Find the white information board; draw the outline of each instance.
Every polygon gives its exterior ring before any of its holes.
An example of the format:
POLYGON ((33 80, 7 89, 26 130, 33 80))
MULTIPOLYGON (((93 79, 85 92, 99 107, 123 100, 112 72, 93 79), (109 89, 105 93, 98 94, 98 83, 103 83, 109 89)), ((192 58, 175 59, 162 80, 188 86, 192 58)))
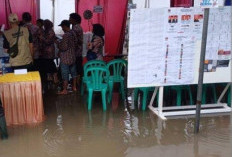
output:
MULTIPOLYGON (((138 9, 131 11, 131 16, 129 36, 129 45, 128 86, 129 88, 138 87, 163 86, 174 85, 197 84, 198 80, 201 43, 203 20, 203 9, 199 8, 174 8, 170 9, 166 8, 167 9, 138 9)), ((211 9, 209 23, 211 23, 209 27, 209 34, 214 25, 218 24, 218 30, 211 34, 207 46, 208 44, 206 56, 210 56, 211 50, 213 47, 218 53, 214 55, 216 58, 207 59, 205 67, 205 74, 204 83, 229 82, 231 81, 231 68, 230 64, 231 54, 231 48, 229 43, 231 42, 230 22, 229 21, 231 12, 228 6, 223 9, 211 9), (215 20, 215 16, 220 17, 225 14, 229 16, 228 17, 215 20), (229 29, 229 33, 224 31, 225 29, 229 29), (223 54, 219 56, 219 50, 223 54), (220 36, 221 41, 216 38, 220 36), (218 48, 214 48, 215 45, 218 48)))

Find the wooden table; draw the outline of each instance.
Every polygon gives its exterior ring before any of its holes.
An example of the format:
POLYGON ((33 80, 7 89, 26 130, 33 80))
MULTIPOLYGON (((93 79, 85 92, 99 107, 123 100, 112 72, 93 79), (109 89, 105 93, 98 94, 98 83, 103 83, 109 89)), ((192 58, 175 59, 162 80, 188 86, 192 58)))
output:
POLYGON ((5 116, 7 124, 8 125, 15 125, 32 124, 42 122, 44 118, 44 111, 43 107, 42 94, 41 81, 40 76, 38 72, 29 72, 28 74, 22 75, 15 75, 12 73, 6 74, 2 76, 0 76, 0 94, 3 105, 5 112, 5 116))

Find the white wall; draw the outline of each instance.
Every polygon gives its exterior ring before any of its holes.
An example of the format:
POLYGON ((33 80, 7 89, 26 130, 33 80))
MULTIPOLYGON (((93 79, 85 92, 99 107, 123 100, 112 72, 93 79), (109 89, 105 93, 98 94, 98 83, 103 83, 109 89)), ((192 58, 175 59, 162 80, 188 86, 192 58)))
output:
POLYGON ((58 26, 61 22, 61 21, 65 19, 68 20, 69 18, 69 14, 75 12, 75 0, 54 0, 54 17, 55 17, 53 21, 53 10, 52 2, 53 0, 41 0, 40 3, 40 17, 43 19, 48 19, 54 22, 54 29, 57 34, 60 34, 64 32, 60 29, 62 28, 58 26))
POLYGON ((54 24, 55 28, 54 28, 56 33, 58 33, 58 34, 62 33, 61 27, 57 26, 61 23, 61 21, 65 19, 68 20, 69 18, 69 14, 75 12, 75 0, 55 0, 55 20, 54 24))
POLYGON ((43 19, 48 19, 52 21, 53 21, 52 16, 52 12, 53 8, 52 5, 52 0, 40 0, 40 18, 43 19))

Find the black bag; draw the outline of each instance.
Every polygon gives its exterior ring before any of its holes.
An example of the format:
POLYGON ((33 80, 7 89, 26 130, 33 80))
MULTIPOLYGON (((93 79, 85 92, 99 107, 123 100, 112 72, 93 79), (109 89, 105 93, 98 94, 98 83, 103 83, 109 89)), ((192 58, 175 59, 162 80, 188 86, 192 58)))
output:
POLYGON ((17 38, 16 42, 13 46, 8 49, 8 53, 11 58, 13 58, 17 56, 18 54, 18 41, 20 34, 20 26, 17 33, 17 38))
POLYGON ((88 61, 93 60, 95 60, 97 58, 97 54, 91 50, 88 50, 87 55, 87 59, 88 61))

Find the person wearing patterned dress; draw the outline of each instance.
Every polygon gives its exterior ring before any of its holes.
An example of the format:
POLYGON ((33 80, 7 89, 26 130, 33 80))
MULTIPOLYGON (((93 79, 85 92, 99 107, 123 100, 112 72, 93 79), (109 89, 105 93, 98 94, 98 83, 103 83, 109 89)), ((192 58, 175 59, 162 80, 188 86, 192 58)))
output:
POLYGON ((23 26, 26 27, 27 27, 32 36, 33 44, 33 59, 38 59, 39 57, 39 46, 38 35, 39 27, 35 25, 33 25, 31 21, 32 21, 32 18, 30 13, 29 12, 25 12, 22 14, 23 26))
MULTIPOLYGON (((47 75, 50 74, 52 74, 54 82, 54 83, 58 83, 57 70, 56 66, 54 62, 55 56, 55 42, 56 38, 55 33, 53 29, 53 24, 50 20, 46 19, 43 23, 44 23, 44 30, 43 35, 40 39, 42 42, 41 48, 42 46, 42 52, 41 56, 42 62, 41 70, 43 71, 45 79, 47 79, 47 75)), ((53 79, 51 78, 50 78, 51 80, 53 79)))
POLYGON ((83 30, 81 26, 80 27, 81 21, 81 16, 79 14, 75 13, 71 13, 69 16, 69 20, 72 25, 72 30, 76 33, 77 39, 75 44, 76 46, 76 62, 78 78, 78 82, 79 84, 83 75, 83 64, 82 66, 83 62, 82 54, 83 46, 83 30))
POLYGON ((38 40, 37 38, 37 42, 38 46, 37 44, 38 49, 37 52, 36 57, 34 57, 34 63, 35 69, 39 71, 41 74, 41 68, 42 64, 41 57, 43 50, 43 46, 41 38, 43 38, 44 34, 43 23, 44 20, 40 19, 37 19, 36 24, 38 27, 39 28, 36 37, 37 35, 38 40))
POLYGON ((59 50, 60 64, 61 71, 63 82, 63 90, 57 93, 60 94, 68 94, 67 88, 69 79, 69 74, 71 73, 72 78, 73 82, 72 83, 72 87, 73 91, 77 91, 76 85, 77 81, 76 59, 76 47, 75 42, 77 37, 75 32, 74 31, 70 29, 70 22, 67 20, 63 20, 59 26, 61 26, 64 33, 63 38, 60 40, 57 39, 56 42, 57 45, 59 50))
POLYGON ((88 50, 92 50, 90 51, 95 52, 97 57, 96 60, 103 60, 103 51, 104 41, 104 37, 103 39, 105 32, 103 26, 100 24, 93 24, 93 35, 92 39, 90 43, 88 43, 88 50))

